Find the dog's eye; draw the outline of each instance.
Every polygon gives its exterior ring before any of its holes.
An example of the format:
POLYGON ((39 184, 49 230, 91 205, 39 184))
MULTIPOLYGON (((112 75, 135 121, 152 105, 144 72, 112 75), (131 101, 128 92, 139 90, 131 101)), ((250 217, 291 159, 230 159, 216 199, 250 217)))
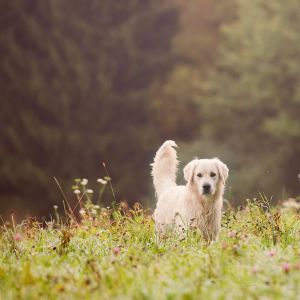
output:
POLYGON ((215 177, 216 175, 216 173, 212 172, 210 174, 211 177, 215 177))
POLYGON ((200 173, 197 174, 198 177, 202 177, 202 174, 200 173))

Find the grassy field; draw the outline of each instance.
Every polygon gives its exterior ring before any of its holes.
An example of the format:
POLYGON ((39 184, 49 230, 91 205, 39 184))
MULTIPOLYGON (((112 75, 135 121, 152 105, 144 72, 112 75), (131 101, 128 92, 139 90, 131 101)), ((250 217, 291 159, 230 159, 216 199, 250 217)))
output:
POLYGON ((0 244, 0 299, 186 299, 300 299, 300 219, 298 214, 288 211, 283 211, 275 207, 270 209, 265 201, 250 201, 245 207, 234 212, 228 211, 224 213, 222 221, 222 232, 218 241, 207 245, 196 230, 188 232, 187 238, 181 241, 172 235, 157 244, 155 236, 153 222, 150 215, 138 207, 130 211, 124 204, 115 210, 101 208, 90 204, 80 211, 80 218, 75 219, 71 215, 68 221, 60 222, 60 217, 56 212, 54 221, 42 225, 33 219, 27 220, 18 226, 13 219, 1 227, 0 244))

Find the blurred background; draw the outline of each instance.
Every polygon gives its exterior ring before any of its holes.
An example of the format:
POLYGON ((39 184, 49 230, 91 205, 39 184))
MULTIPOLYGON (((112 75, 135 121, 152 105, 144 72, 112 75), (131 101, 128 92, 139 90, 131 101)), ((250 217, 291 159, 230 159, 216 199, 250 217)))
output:
MULTIPOLYGON (((152 208, 155 204, 149 165, 157 149, 165 139, 173 139, 179 144, 180 175, 183 165, 195 156, 200 158, 217 156, 229 166, 230 174, 225 197, 234 205, 238 205, 262 192, 276 201, 291 196, 299 195, 300 169, 300 0, 252 0, 138 0, 116 1, 107 0, 39 1, 29 0, 17 1, 13 0, 0 2, 0 90, 1 94, 0 127, 0 212, 3 217, 13 211, 21 215, 49 216, 54 204, 62 207, 62 195, 53 178, 55 175, 69 201, 74 203, 75 197, 71 189, 73 178, 88 178, 90 187, 97 190, 97 179, 106 175, 102 162, 106 163, 118 201, 126 199, 130 204, 138 201, 152 208)), ((111 202, 112 195, 107 187, 105 194, 105 206, 111 202)))

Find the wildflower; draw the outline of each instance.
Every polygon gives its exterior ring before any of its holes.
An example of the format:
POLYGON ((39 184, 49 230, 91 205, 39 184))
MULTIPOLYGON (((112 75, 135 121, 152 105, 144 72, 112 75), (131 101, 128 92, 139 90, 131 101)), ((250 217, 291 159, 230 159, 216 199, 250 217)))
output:
POLYGON ((20 241, 22 238, 21 234, 20 233, 16 233, 14 236, 14 240, 16 241, 20 241))
POLYGON ((253 266, 252 271, 253 274, 257 274, 259 270, 257 266, 253 266))
POLYGON ((85 209, 80 209, 79 212, 80 215, 84 216, 86 213, 85 209))
POLYGON ((284 263, 282 266, 282 270, 286 273, 288 273, 290 270, 290 265, 288 263, 284 263))
POLYGON ((84 179, 86 178, 82 179, 81 183, 80 181, 81 185, 86 186, 88 182, 88 179, 84 179))
POLYGON ((271 251, 267 252, 267 255, 270 257, 274 257, 276 254, 277 253, 273 250, 269 250, 271 251))
POLYGON ((100 209, 100 206, 98 205, 94 205, 95 210, 96 209, 100 209))
POLYGON ((59 206, 55 205, 52 207, 56 210, 59 208, 57 207, 59 206))
POLYGON ((75 191, 74 189, 74 194, 78 194, 77 195, 81 193, 81 191, 77 189, 75 191))
POLYGON ((87 189, 86 192, 89 194, 93 194, 95 192, 91 189, 87 189))
POLYGON ((107 183, 107 181, 101 178, 100 178, 96 180, 98 181, 96 182, 103 184, 101 185, 106 185, 107 183))
POLYGON ((236 232, 234 231, 232 231, 228 233, 228 237, 232 238, 236 236, 236 232))
POLYGON ((113 253, 113 254, 117 256, 120 252, 121 251, 119 247, 115 247, 115 249, 114 247, 112 251, 113 253))

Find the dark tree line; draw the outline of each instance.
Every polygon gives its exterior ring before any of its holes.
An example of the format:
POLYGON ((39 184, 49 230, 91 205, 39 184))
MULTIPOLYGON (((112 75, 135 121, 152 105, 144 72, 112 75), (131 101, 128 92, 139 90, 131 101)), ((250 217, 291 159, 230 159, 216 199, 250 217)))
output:
POLYGON ((1 22, 0 55, 1 75, 0 79, 1 93, 1 168, 0 173, 1 205, 2 209, 20 206, 24 208, 31 206, 36 211, 48 210, 51 203, 59 202, 61 198, 53 180, 55 174, 64 188, 69 189, 73 177, 86 177, 94 179, 104 174, 100 163, 104 161, 108 164, 119 197, 137 200, 147 189, 149 171, 146 164, 150 159, 154 145, 159 143, 160 131, 150 117, 151 101, 177 59, 172 53, 171 40, 177 29, 178 12, 175 8, 161 1, 133 1, 11 1, 1 4, 1 22))

